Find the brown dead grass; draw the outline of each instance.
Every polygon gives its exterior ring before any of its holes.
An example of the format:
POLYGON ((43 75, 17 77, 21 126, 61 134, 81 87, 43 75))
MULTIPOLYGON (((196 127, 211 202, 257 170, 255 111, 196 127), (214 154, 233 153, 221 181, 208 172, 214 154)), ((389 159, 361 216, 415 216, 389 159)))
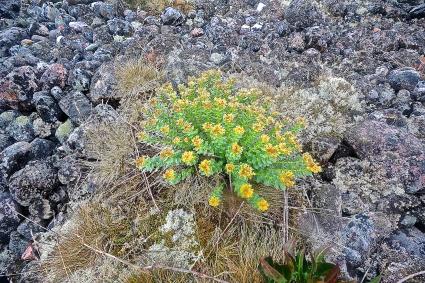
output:
POLYGON ((162 12, 165 8, 169 7, 173 7, 178 9, 186 13, 192 9, 193 9, 193 5, 191 0, 125 0, 131 7, 136 8, 140 8, 154 14, 158 14, 162 12))

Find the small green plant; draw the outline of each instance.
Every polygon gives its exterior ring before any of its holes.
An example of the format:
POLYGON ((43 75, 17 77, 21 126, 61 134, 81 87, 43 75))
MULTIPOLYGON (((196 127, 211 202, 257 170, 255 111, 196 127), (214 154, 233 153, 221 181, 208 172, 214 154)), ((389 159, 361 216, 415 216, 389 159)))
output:
POLYGON ((265 282, 270 283, 337 283, 340 272, 339 266, 325 261, 323 251, 315 255, 311 255, 311 261, 307 260, 304 251, 298 251, 295 256, 295 257, 285 251, 285 260, 283 264, 274 262, 270 257, 261 259, 259 267, 260 272, 263 276, 265 282))
POLYGON ((209 198, 209 204, 214 207, 221 205, 224 188, 232 189, 239 197, 247 200, 260 211, 266 211, 269 207, 268 203, 260 194, 261 188, 257 185, 261 184, 282 190, 294 186, 295 178, 310 175, 321 171, 320 167, 307 152, 302 154, 301 147, 295 135, 305 126, 302 118, 292 122, 273 110, 270 100, 264 98, 258 89, 236 89, 232 80, 223 81, 220 71, 207 71, 198 78, 191 78, 187 85, 179 85, 177 93, 170 84, 167 84, 157 91, 157 96, 149 101, 142 111, 146 118, 143 123, 144 130, 138 134, 139 141, 161 150, 156 156, 141 156, 136 161, 136 165, 140 170, 149 171, 160 169, 166 170, 163 176, 168 183, 174 185, 194 174, 199 174, 206 177, 214 177, 218 181, 209 198))

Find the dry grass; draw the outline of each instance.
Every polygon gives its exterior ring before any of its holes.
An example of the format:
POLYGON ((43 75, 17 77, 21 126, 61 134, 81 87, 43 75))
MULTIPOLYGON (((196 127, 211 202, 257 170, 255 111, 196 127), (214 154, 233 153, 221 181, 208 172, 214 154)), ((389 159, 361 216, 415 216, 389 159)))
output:
POLYGON ((140 8, 147 11, 152 13, 157 14, 161 12, 167 7, 173 7, 182 10, 183 12, 187 12, 193 8, 193 1, 189 0, 125 0, 128 4, 134 8, 140 8))

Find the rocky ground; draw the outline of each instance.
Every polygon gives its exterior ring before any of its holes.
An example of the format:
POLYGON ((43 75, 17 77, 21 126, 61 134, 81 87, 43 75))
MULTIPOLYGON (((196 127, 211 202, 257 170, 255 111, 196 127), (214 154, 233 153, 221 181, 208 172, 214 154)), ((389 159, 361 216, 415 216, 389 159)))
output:
MULTIPOLYGON (((364 273, 384 273, 386 282, 394 282, 409 274, 425 269, 425 72, 425 4, 423 0, 294 0, 290 1, 264 0, 221 0, 195 1, 192 9, 181 11, 168 7, 159 15, 152 15, 142 10, 130 10, 120 1, 67 0, 50 2, 42 0, 1 0, 0 6, 0 276, 19 273, 28 258, 21 258, 31 245, 34 235, 61 223, 70 201, 74 202, 97 189, 91 185, 76 186, 85 171, 80 162, 90 158, 84 154, 83 123, 90 123, 91 119, 111 119, 120 97, 115 90, 116 80, 114 73, 118 61, 142 56, 164 68, 167 79, 176 84, 185 82, 186 77, 216 67, 229 74, 237 74, 277 88, 309 89, 316 86, 325 77, 341 77, 354 88, 362 109, 357 109, 355 122, 337 138, 317 137, 313 152, 327 168, 320 177, 302 184, 311 192, 312 203, 317 207, 337 209, 341 217, 317 215, 315 225, 309 225, 309 214, 299 224, 314 245, 337 241, 334 256, 348 278, 360 281, 364 273)), ((27 277, 14 276, 22 282, 31 282, 27 277)))

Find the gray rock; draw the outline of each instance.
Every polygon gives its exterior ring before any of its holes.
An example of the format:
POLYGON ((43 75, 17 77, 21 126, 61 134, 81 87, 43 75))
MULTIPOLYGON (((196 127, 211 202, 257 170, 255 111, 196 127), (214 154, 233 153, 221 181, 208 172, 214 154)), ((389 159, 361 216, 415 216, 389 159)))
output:
POLYGON ((42 6, 42 15, 49 21, 54 22, 59 15, 60 15, 60 11, 50 2, 46 3, 45 2, 42 6))
POLYGON ((18 227, 20 220, 18 212, 20 212, 18 206, 8 195, 0 193, 0 243, 7 243, 9 240, 10 233, 14 231, 18 227))
POLYGON ((421 102, 425 102, 425 81, 419 81, 415 88, 411 94, 411 95, 413 99, 421 102))
POLYGON ((121 98, 116 90, 116 85, 117 83, 115 73, 115 68, 113 63, 109 62, 103 64, 97 71, 93 77, 90 88, 89 97, 92 102, 96 104, 103 102, 107 102, 109 100, 115 101, 121 98))
POLYGON ((44 91, 40 92, 34 93, 33 97, 33 101, 36 108, 37 112, 39 115, 43 120, 44 121, 53 123, 59 120, 64 115, 55 99, 51 96, 50 95, 48 91, 44 91))
POLYGON ((37 198, 32 201, 31 202, 29 206, 29 214, 33 216, 40 219, 47 220, 51 219, 54 215, 54 212, 49 200, 42 198, 43 199, 37 198))
POLYGON ((185 21, 185 17, 183 13, 176 9, 171 7, 167 7, 163 12, 160 17, 163 24, 166 25, 172 25, 176 26, 181 24, 185 21))
POLYGON ((405 215, 401 221, 400 220, 400 224, 406 227, 410 227, 414 226, 417 221, 417 218, 415 216, 409 215, 405 215))
POLYGON ((12 121, 6 129, 7 133, 17 141, 28 141, 26 142, 32 141, 35 137, 35 135, 33 126, 32 122, 30 118, 26 116, 19 116, 12 121))
POLYGON ((0 152, 2 151, 6 148, 14 143, 14 139, 7 134, 0 133, 0 152))
POLYGON ((55 143, 49 140, 39 138, 35 138, 30 144, 31 148, 31 154, 33 158, 34 159, 38 159, 42 160, 52 155, 54 151, 56 146, 55 143))
POLYGON ((106 3, 102 2, 93 2, 95 3, 91 3, 91 7, 94 13, 97 15, 107 19, 112 19, 116 16, 116 12, 114 6, 111 4, 106 3))
POLYGON ((63 97, 64 96, 64 92, 62 90, 59 86, 55 86, 51 88, 50 93, 56 100, 56 101, 60 101, 63 97))
POLYGON ((114 39, 112 35, 110 34, 108 26, 100 26, 102 27, 95 28, 93 32, 93 42, 107 44, 107 43, 111 43, 114 39))
POLYGON ((11 28, 0 31, 0 57, 4 57, 9 54, 9 48, 12 46, 17 44, 28 35, 26 30, 22 28, 15 27, 11 27, 11 28))
POLYGON ((134 30, 131 24, 128 22, 127 21, 115 18, 116 19, 109 20, 107 21, 107 25, 109 29, 110 33, 114 34, 112 35, 126 36, 130 36, 133 34, 134 30))
POLYGON ((0 114, 0 131, 4 131, 11 122, 19 116, 20 116, 20 113, 18 111, 12 110, 8 110, 10 111, 6 111, 0 114))
POLYGON ((77 91, 73 91, 64 96, 60 101, 59 105, 62 110, 74 123, 79 124, 85 121, 90 115, 92 111, 92 104, 83 93, 77 91))
MULTIPOLYGON (((15 1, 16 0, 4 0, 1 2, 0 9, 0 17, 3 18, 13 18, 19 13, 20 7, 20 3, 15 1)), ((1 274, 4 272, 0 273, 1 274)))
POLYGON ((74 90, 83 92, 89 90, 90 86, 91 76, 92 78, 92 73, 89 72, 79 68, 75 68, 72 72, 69 77, 68 82, 73 88, 74 90))
POLYGON ((54 123, 46 122, 42 119, 40 118, 36 118, 33 122, 33 126, 35 135, 40 138, 46 138, 50 137, 53 134, 56 127, 56 124, 59 122, 54 123))
POLYGON ((316 1, 310 0, 292 0, 290 4, 287 8, 285 12, 285 19, 288 23, 293 25, 298 28, 304 28, 319 24, 323 20, 323 16, 318 6, 316 1))
POLYGON ((397 247, 407 251, 411 255, 420 258, 425 258, 425 234, 418 229, 414 227, 412 228, 398 231, 390 237, 389 242, 392 247, 397 247))
POLYGON ((65 185, 74 184, 75 181, 77 181, 81 174, 80 166, 79 166, 77 161, 73 158, 71 157, 67 157, 65 158, 59 162, 58 178, 61 183, 65 185))
POLYGON ((413 18, 420 18, 425 17, 425 3, 420 5, 419 5, 413 8, 409 11, 409 15, 413 18))
POLYGON ((13 144, 5 149, 0 153, 0 174, 8 175, 20 169, 28 161, 31 156, 31 145, 27 142, 18 142, 13 144))
POLYGON ((413 91, 418 83, 420 79, 420 75, 415 69, 406 67, 402 68, 391 71, 388 75, 388 80, 392 88, 397 91, 404 89, 411 91, 413 91))
POLYGON ((42 83, 44 91, 45 90, 50 90, 52 87, 57 86, 63 88, 65 87, 68 75, 68 71, 67 70, 62 64, 55 63, 51 65, 50 65, 43 74, 40 79, 41 84, 42 83))
POLYGON ((13 199, 23 206, 30 206, 36 200, 44 199, 42 198, 58 186, 57 171, 49 162, 40 160, 38 161, 31 161, 22 169, 11 176, 9 180, 9 189, 13 199))
POLYGON ((28 240, 28 241, 33 239, 33 235, 34 236, 38 233, 42 232, 46 232, 46 230, 42 228, 46 225, 45 224, 43 220, 42 222, 39 218, 34 218, 30 220, 28 219, 23 219, 25 220, 21 223, 20 223, 16 230, 23 237, 28 240))

